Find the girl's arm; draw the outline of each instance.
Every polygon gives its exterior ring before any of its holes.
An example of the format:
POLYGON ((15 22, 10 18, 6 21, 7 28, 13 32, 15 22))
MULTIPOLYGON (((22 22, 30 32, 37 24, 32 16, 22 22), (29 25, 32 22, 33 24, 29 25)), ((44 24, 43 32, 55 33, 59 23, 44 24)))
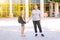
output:
POLYGON ((29 22, 31 19, 33 15, 31 13, 31 15, 28 20, 27 22, 29 22))
POLYGON ((22 15, 22 18, 25 23, 27 21, 24 19, 24 15, 22 15))

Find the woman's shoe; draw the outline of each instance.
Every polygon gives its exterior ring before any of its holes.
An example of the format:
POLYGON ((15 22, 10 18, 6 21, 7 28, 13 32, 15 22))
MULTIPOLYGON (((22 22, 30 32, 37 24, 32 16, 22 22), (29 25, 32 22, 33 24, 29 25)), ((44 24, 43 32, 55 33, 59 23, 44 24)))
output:
POLYGON ((44 37, 44 34, 41 34, 42 37, 44 37))
POLYGON ((38 34, 35 34, 35 36, 38 36, 38 34))

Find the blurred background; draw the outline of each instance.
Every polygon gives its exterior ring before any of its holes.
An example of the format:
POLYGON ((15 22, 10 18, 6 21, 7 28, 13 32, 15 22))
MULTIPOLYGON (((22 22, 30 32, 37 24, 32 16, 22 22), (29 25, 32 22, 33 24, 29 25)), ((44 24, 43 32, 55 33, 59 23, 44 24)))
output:
POLYGON ((60 40, 60 0, 0 0, 0 40, 60 40), (26 28, 25 31, 26 37, 21 37, 20 34, 20 30, 21 26, 19 22, 18 24, 18 16, 20 16, 22 8, 23 10, 24 8, 25 12, 26 18, 30 17, 32 10, 33 8, 34 10, 33 5, 36 4, 38 5, 38 9, 40 9, 42 13, 43 18, 41 24, 43 32, 45 36, 46 37, 41 37, 38 31, 39 36, 38 37, 34 37, 34 32, 32 20, 30 20, 30 22, 25 24, 26 28), (45 19, 45 17, 46 17, 46 18, 45 19))
MULTIPOLYGON (((21 9, 25 9, 26 10, 27 9, 25 5, 25 3, 26 5, 25 0, 0 0, 0 18, 6 18, 11 16, 14 17, 18 17, 20 15, 21 11, 21 9)), ((55 1, 57 0, 44 0, 43 2, 45 3, 43 4, 44 8, 42 9, 44 9, 44 13, 47 13, 48 15, 48 17, 59 17, 60 15, 60 1, 59 0, 55 1), (57 10, 57 11, 56 12, 56 10, 57 10)), ((28 12, 27 10, 28 14, 28 18, 31 14, 31 10, 32 12, 33 6, 34 4, 38 4, 39 10, 41 6, 40 2, 42 1, 38 0, 28 0, 28 6, 27 4, 28 8, 28 12)))

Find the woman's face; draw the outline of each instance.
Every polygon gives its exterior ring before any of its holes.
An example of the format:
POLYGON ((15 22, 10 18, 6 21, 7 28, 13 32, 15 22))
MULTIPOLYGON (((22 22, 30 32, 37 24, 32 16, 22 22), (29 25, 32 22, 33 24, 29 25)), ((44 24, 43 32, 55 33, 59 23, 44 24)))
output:
POLYGON ((38 6, 36 5, 34 5, 34 9, 38 9, 38 6))

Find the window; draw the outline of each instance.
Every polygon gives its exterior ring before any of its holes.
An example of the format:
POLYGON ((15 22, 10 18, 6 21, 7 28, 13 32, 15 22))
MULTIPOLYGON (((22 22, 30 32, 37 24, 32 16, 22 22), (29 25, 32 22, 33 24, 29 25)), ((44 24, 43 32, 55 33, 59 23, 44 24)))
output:
POLYGON ((31 0, 31 3, 33 4, 37 3, 35 4, 40 4, 40 0, 31 0))
POLYGON ((20 0, 20 2, 21 4, 25 3, 25 0, 20 0))
POLYGON ((12 4, 20 4, 21 3, 20 0, 15 0, 17 1, 13 0, 12 0, 12 4))
POLYGON ((40 0, 36 0, 36 3, 39 4, 40 4, 40 0))

